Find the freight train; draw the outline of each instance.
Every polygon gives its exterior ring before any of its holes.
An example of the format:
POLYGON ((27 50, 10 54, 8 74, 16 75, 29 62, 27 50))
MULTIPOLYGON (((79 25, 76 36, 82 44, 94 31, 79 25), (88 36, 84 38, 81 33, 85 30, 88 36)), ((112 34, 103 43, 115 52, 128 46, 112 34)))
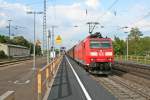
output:
POLYGON ((112 65, 114 62, 114 56, 112 44, 112 40, 109 38, 103 38, 99 32, 95 32, 97 33, 90 35, 80 42, 74 46, 69 50, 67 52, 68 55, 80 64, 82 64, 84 67, 86 71, 88 71, 93 74, 107 74, 111 73, 112 65))

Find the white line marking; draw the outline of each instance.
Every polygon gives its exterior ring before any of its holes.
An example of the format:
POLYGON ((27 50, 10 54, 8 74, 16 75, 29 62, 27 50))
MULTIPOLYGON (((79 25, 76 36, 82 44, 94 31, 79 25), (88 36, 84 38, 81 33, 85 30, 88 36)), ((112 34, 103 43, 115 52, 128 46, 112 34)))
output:
POLYGON ((20 81, 17 80, 13 82, 15 83, 13 84, 16 84, 20 81))
POLYGON ((26 80, 25 82, 19 82, 19 80, 15 80, 17 81, 14 81, 14 84, 22 85, 30 83, 30 80, 26 80))
POLYGON ((66 56, 65 56, 74 74, 77 79, 78 82, 83 91, 85 95, 87 100, 92 100, 89 94, 85 88, 83 84, 75 71, 71 64, 66 56))
POLYGON ((30 80, 28 80, 25 82, 26 84, 30 83, 30 80))

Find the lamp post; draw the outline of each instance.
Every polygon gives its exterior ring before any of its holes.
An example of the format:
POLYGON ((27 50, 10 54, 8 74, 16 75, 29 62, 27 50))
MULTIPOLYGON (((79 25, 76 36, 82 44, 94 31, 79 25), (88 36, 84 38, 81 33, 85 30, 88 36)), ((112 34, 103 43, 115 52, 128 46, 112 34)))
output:
MULTIPOLYGON (((10 39, 11 31, 11 21, 13 21, 9 19, 8 21, 9 23, 8 30, 9 28, 9 38, 8 45, 10 43, 10 39)), ((8 56, 10 59, 10 48, 8 48, 8 54, 9 52, 8 56)))
POLYGON ((51 63, 50 62, 50 52, 49 54, 50 50, 49 52, 50 47, 49 49, 50 43, 50 37, 51 33, 49 29, 47 33, 46 31, 47 39, 47 64, 51 63))
MULTIPOLYGON (((127 41, 126 45, 127 43, 127 48, 126 52, 127 58, 126 60, 128 60, 128 54, 129 48, 128 50, 129 46, 129 42, 128 35, 129 32, 125 31, 127 32, 123 32, 127 34, 127 38, 126 43, 127 41)), ((130 27, 126 26, 122 28, 127 29, 130 27)))
MULTIPOLYGON (((128 60, 128 43, 129 43, 128 39, 128 35, 127 36, 127 41, 126 39, 127 44, 126 42, 127 46, 127 50, 126 51, 127 59, 125 60, 128 60)), ((129 34, 127 33, 129 32, 123 32, 125 33, 129 34)))
POLYGON ((11 29, 11 21, 13 20, 8 20, 9 24, 8 29, 9 27, 9 41, 10 39, 11 31, 10 27, 11 29))
MULTIPOLYGON (((126 60, 128 60, 128 56, 129 48, 129 42, 128 35, 129 31, 128 33, 127 30, 123 33, 126 33, 127 34, 126 45, 127 46, 126 51, 126 57, 127 55, 126 60)), ((121 29, 128 29, 130 27, 126 26, 125 27, 121 27, 121 29)))
POLYGON ((55 28, 59 27, 55 25, 52 25, 51 28, 52 29, 51 32, 52 33, 51 40, 52 46, 51 44, 52 48, 52 56, 53 56, 52 60, 54 60, 55 54, 55 34, 54 36, 55 32, 55 28))
POLYGON ((39 14, 43 14, 43 12, 29 11, 31 12, 27 12, 27 14, 33 14, 34 16, 34 49, 33 62, 33 70, 36 70, 35 61, 35 49, 36 45, 35 47, 36 43, 36 39, 35 41, 36 37, 36 32, 35 28, 36 24, 36 15, 39 14))

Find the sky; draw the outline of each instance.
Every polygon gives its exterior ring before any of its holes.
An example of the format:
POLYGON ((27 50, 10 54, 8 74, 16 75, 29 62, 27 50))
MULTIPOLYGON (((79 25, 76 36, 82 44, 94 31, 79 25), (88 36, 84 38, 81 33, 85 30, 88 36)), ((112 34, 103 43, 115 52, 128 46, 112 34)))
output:
MULTIPOLYGON (((61 46, 65 46, 68 48, 72 47, 74 45, 85 38, 88 34, 88 27, 87 22, 99 22, 99 26, 98 24, 94 31, 95 32, 101 32, 103 36, 105 36, 109 37, 113 39, 115 35, 116 36, 121 37, 119 38, 124 39, 128 36, 124 32, 129 30, 133 27, 138 27, 142 33, 146 36, 150 36, 150 0, 47 0, 47 30, 51 29, 51 25, 56 25, 55 32, 55 36, 56 38, 59 34, 62 38, 62 42, 61 46), (121 27, 125 27, 126 26, 130 27, 127 29, 121 29, 121 27), (102 29, 101 26, 105 26, 102 29), (79 27, 74 27, 74 26, 78 26, 79 27)), ((8 20, 11 19, 11 26, 12 24, 11 30, 11 34, 15 34, 15 36, 19 36, 22 35, 27 39, 30 41, 33 41, 33 15, 30 15, 25 12, 30 11, 43 11, 43 0, 0 0, 0 34, 3 35, 8 35, 8 28, 6 28, 8 25, 8 20), (13 27, 18 26, 17 30, 13 27)), ((42 22, 43 15, 37 15, 36 18, 36 39, 39 39, 42 43, 43 32, 42 22)))

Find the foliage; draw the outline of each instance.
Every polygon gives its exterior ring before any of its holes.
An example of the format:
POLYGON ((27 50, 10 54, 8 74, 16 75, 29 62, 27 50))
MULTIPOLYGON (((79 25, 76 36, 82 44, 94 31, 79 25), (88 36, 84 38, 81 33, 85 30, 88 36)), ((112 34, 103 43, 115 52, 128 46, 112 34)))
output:
POLYGON ((140 42, 139 47, 141 47, 141 51, 140 55, 148 56, 149 55, 150 57, 150 37, 144 37, 140 39, 140 42))
POLYGON ((56 55, 58 55, 60 51, 59 49, 55 49, 56 55))
MULTIPOLYGON (((8 36, 0 35, 0 43, 6 43, 11 44, 24 46, 29 48, 30 50, 30 54, 34 53, 33 52, 33 43, 30 42, 22 36, 17 36, 12 39, 8 39, 10 38, 8 36)), ((36 46, 36 54, 40 55, 41 53, 41 47, 40 46, 36 46)))
POLYGON ((141 55, 142 51, 141 44, 141 39, 140 41, 141 37, 142 35, 143 37, 143 35, 139 29, 137 28, 132 28, 128 37, 129 41, 129 54, 136 55, 141 55))
POLYGON ((0 35, 0 43, 8 43, 9 41, 9 37, 7 36, 0 35))
POLYGON ((17 45, 21 45, 24 46, 29 47, 30 43, 22 36, 16 36, 18 37, 14 37, 12 40, 13 43, 17 45))
POLYGON ((143 35, 140 30, 136 27, 134 29, 133 27, 130 31, 130 33, 128 37, 130 41, 131 40, 138 41, 140 38, 140 36, 144 36, 143 35))
MULTIPOLYGON (((145 55, 143 56, 147 55, 147 56, 149 55, 150 57, 150 37, 140 37, 143 36, 142 32, 137 28, 132 28, 129 35, 128 36, 128 45, 129 55, 138 55, 140 56, 145 55)), ((116 36, 113 42, 113 45, 115 54, 120 55, 126 55, 126 41, 122 40, 117 37, 116 36)))
POLYGON ((41 55, 42 54, 41 51, 41 46, 36 45, 35 49, 36 47, 35 52, 36 55, 41 55))
POLYGON ((0 58, 4 58, 7 57, 4 51, 1 50, 0 53, 0 58))
POLYGON ((124 55, 126 51, 126 43, 122 40, 119 39, 119 37, 115 37, 114 41, 113 42, 114 51, 116 55, 124 55))

